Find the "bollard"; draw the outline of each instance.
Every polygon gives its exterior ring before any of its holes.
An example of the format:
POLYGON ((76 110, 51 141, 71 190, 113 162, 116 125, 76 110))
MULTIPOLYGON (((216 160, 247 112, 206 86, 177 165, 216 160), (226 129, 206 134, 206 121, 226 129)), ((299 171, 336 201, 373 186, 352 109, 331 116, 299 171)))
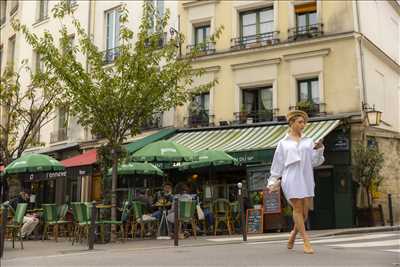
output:
POLYGON ((179 199, 177 198, 175 198, 174 205, 174 225, 174 246, 178 246, 179 244, 179 209, 179 199))
POLYGON ((4 245, 6 230, 7 221, 8 213, 8 207, 9 206, 5 205, 2 211, 2 215, 1 213, 2 218, 2 222, 0 226, 0 258, 4 257, 3 256, 4 249, 4 245))
POLYGON ((388 194, 388 201, 389 217, 389 221, 391 226, 393 226, 394 225, 393 216, 392 201, 391 194, 388 194))
POLYGON ((91 220, 89 228, 89 232, 88 241, 89 250, 93 250, 94 246, 95 234, 96 218, 97 214, 96 206, 96 202, 94 201, 92 201, 91 216, 91 220))
POLYGON ((242 192, 242 183, 239 182, 237 185, 238 187, 238 194, 240 206, 241 221, 241 225, 242 231, 243 241, 247 241, 247 232, 245 218, 245 213, 244 208, 245 210, 244 204, 242 192))

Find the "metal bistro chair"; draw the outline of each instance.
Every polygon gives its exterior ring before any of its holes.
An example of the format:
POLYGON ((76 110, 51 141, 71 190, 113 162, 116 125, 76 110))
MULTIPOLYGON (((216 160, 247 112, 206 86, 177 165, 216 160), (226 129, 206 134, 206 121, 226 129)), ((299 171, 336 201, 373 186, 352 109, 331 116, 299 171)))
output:
POLYGON ((194 237, 195 239, 197 236, 197 228, 195 212, 196 212, 196 201, 179 201, 179 224, 177 230, 178 228, 180 232, 183 223, 191 223, 191 225, 194 237))
POLYGON ((27 209, 27 203, 18 203, 17 206, 12 223, 6 226, 6 229, 10 229, 12 234, 12 246, 14 249, 14 243, 17 236, 17 233, 19 233, 19 237, 21 245, 21 249, 23 249, 23 240, 22 233, 23 219, 27 209))
POLYGON ((63 231, 64 235, 64 236, 68 235, 69 239, 71 237, 71 233, 70 229, 71 221, 66 220, 66 216, 69 209, 68 204, 62 204, 57 207, 57 223, 64 227, 63 231))
POLYGON ((228 200, 224 199, 216 199, 213 203, 213 207, 214 227, 214 234, 215 236, 219 225, 222 221, 226 226, 228 231, 229 236, 230 235, 232 234, 231 227, 232 224, 230 220, 230 204, 228 200))
POLYGON ((131 232, 132 238, 135 238, 137 231, 139 225, 140 227, 141 233, 141 237, 143 240, 145 233, 145 227, 148 226, 150 230, 156 231, 154 230, 158 228, 158 222, 156 218, 150 218, 146 220, 144 220, 144 207, 145 207, 144 203, 143 203, 139 201, 133 201, 132 204, 132 217, 133 217, 132 221, 131 232))
POLYGON ((73 246, 75 242, 82 241, 83 237, 88 237, 88 228, 90 224, 90 221, 88 215, 88 208, 86 204, 85 203, 77 202, 72 202, 71 205, 73 213, 74 219, 74 226, 72 244, 73 246))

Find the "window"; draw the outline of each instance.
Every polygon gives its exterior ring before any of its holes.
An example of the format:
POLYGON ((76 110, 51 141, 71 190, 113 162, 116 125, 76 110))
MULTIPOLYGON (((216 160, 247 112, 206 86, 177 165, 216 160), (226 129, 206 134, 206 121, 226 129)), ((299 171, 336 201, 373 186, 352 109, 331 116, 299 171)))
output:
POLYGON ((41 21, 47 18, 48 18, 48 0, 40 0, 38 3, 38 21, 41 21))
POLYGON ((119 40, 120 22, 120 10, 118 9, 112 9, 114 10, 107 11, 106 14, 106 48, 107 50, 116 48, 119 44, 119 40))
POLYGON ((67 2, 69 6, 73 6, 77 4, 78 1, 76 0, 67 0, 67 2))
POLYGON ((38 72, 43 72, 44 70, 44 64, 42 59, 42 55, 36 52, 35 53, 35 71, 38 72))
POLYGON ((14 14, 18 9, 18 0, 12 0, 14 1, 9 1, 11 2, 10 11, 10 16, 14 14))
POLYGON ((15 34, 14 36, 10 38, 8 42, 9 42, 8 47, 8 61, 7 63, 12 67, 14 66, 15 56, 15 34))
POLYGON ((273 103, 272 100, 272 87, 264 87, 260 88, 244 89, 243 92, 242 112, 248 113, 248 117, 252 117, 255 121, 255 122, 272 120, 273 103))
POLYGON ((6 19, 6 13, 7 1, 3 0, 0 0, 0 25, 3 25, 5 23, 6 19))
POLYGON ((200 44, 204 45, 209 41, 210 35, 210 25, 205 25, 201 26, 195 27, 195 45, 200 45, 200 44))
POLYGON ((196 106, 197 106, 199 110, 206 111, 210 110, 209 109, 209 93, 204 93, 199 95, 198 95, 194 97, 193 101, 196 106))
POLYGON ((151 27, 150 32, 154 32, 161 31, 164 29, 158 29, 158 28, 155 22, 157 21, 157 17, 161 17, 160 18, 164 16, 164 0, 151 0, 150 3, 154 9, 155 13, 155 17, 153 17, 150 23, 151 23, 151 27))
POLYGON ((60 129, 64 129, 68 127, 68 108, 66 107, 59 107, 58 112, 58 128, 60 129))
POLYGON ((242 37, 255 35, 268 33, 273 31, 273 22, 274 24, 273 15, 273 8, 265 8, 257 10, 249 11, 240 13, 240 35, 242 37))
POLYGON ((314 2, 315 3, 311 3, 303 5, 299 5, 295 7, 296 19, 296 24, 297 28, 303 28, 305 29, 311 25, 313 25, 317 24, 317 18, 316 3, 314 2))
POLYGON ((312 78, 314 79, 300 80, 298 82, 298 101, 310 101, 308 102, 319 104, 319 83, 318 78, 312 78))
POLYGON ((189 127, 204 126, 210 125, 209 124, 209 94, 208 92, 206 93, 200 94, 194 97, 189 107, 189 119, 188 123, 189 127))

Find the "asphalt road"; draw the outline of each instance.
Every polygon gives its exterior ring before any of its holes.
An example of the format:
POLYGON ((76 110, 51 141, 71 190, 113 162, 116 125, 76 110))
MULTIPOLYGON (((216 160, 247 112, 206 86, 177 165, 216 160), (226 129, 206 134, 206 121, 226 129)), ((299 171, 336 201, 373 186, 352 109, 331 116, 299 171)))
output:
POLYGON ((349 235, 344 235, 315 239, 311 240, 316 254, 308 255, 303 253, 301 242, 297 242, 294 249, 290 251, 286 248, 286 241, 275 241, 253 242, 234 244, 219 244, 203 246, 183 247, 169 247, 153 249, 135 249, 123 248, 115 250, 95 250, 91 252, 80 252, 61 255, 33 256, 2 260, 2 266, 8 267, 15 266, 105 266, 364 266, 400 266, 400 233, 396 232, 390 232, 349 235))

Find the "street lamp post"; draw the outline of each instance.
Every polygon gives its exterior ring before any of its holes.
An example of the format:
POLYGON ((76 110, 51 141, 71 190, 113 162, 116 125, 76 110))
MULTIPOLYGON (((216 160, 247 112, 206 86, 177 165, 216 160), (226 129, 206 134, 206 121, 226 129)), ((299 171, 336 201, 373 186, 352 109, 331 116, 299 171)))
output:
POLYGON ((242 183, 239 182, 237 185, 238 189, 238 195, 240 206, 241 224, 242 231, 243 241, 247 241, 247 235, 245 217, 245 210, 242 192, 242 183))

